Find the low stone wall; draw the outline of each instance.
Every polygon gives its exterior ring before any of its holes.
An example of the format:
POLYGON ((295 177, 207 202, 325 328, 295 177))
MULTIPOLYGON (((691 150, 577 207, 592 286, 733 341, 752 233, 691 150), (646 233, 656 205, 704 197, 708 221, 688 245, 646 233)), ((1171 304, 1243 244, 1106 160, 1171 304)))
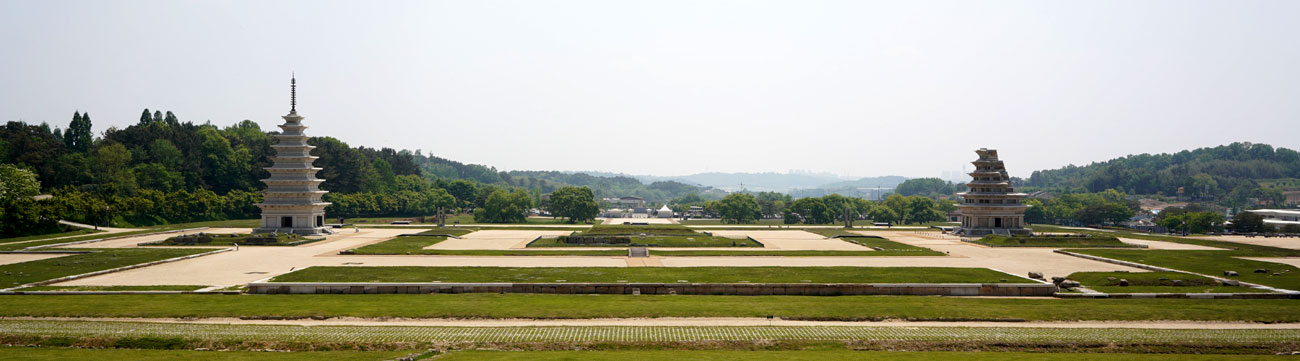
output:
POLYGON ((717 284, 713 283, 310 283, 253 282, 248 285, 248 293, 259 294, 366 294, 501 293, 578 294, 633 294, 732 295, 796 295, 819 296, 856 295, 928 295, 951 296, 1034 296, 1051 297, 1058 291, 1055 285, 1042 283, 972 284, 886 284, 736 283, 717 284))

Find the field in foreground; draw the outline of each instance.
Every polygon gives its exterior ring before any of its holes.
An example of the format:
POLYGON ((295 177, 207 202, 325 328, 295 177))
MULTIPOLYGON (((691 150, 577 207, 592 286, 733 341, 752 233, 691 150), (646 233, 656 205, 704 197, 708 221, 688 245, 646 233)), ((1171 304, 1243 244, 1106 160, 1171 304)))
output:
POLYGON ((787 319, 822 320, 867 320, 890 319, 927 320, 1021 320, 1062 321, 1089 320, 1179 320, 1272 322, 1300 322, 1300 302, 1293 300, 1112 299, 1042 299, 964 298, 916 296, 733 296, 477 294, 382 295, 106 295, 0 296, 0 316, 83 317, 138 317, 159 318, 182 317, 389 317, 427 318, 530 318, 553 319, 668 317, 763 317, 770 315, 787 319))
POLYGON ((191 360, 214 361, 255 360, 284 361, 313 361, 324 360, 355 361, 386 360, 413 354, 409 351, 378 351, 362 352, 356 351, 300 352, 206 351, 170 350, 51 348, 1 347, 0 352, 5 360, 102 360, 106 361, 121 360, 144 361, 161 360, 191 360))
POLYGON ((557 282, 580 283, 611 283, 623 281, 633 283, 736 283, 740 282, 763 283, 1005 283, 1009 282, 1030 283, 1034 281, 988 269, 974 268, 881 267, 603 267, 532 267, 520 268, 498 267, 426 267, 405 266, 401 267, 312 267, 275 277, 273 282, 476 282, 550 283, 557 282))
POLYGON ((1185 360, 1191 361, 1208 360, 1269 360, 1282 358, 1286 356, 1238 355, 1172 355, 1150 354, 1055 354, 1012 352, 904 352, 835 350, 831 351, 555 351, 533 352, 483 351, 452 352, 437 360, 458 361, 497 361, 606 360, 668 361, 691 360, 720 361, 776 361, 780 360, 801 361, 874 360, 899 360, 906 361, 939 360, 991 361, 1014 360, 1070 361, 1077 360, 1140 360, 1144 361, 1185 360))

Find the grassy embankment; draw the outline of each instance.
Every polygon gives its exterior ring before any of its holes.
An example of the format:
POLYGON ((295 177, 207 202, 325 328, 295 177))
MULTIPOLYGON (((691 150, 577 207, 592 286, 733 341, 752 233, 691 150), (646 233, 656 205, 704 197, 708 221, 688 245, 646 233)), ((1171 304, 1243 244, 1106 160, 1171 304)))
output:
POLYGON ((1015 320, 1048 321, 1113 320, 1120 321, 1165 320, 1276 322, 1300 322, 1300 302, 1293 300, 1124 299, 1059 299, 967 298, 912 296, 778 296, 604 295, 480 294, 377 295, 244 295, 240 296, 172 295, 0 296, 0 316, 81 317, 290 317, 520 318, 559 319, 689 317, 763 317, 770 315, 787 319, 828 320, 1015 320))
POLYGON ((818 361, 859 360, 863 361, 882 360, 915 361, 946 360, 987 361, 1018 360, 1041 361, 1111 360, 1140 361, 1200 361, 1217 360, 1234 361, 1287 359, 1285 356, 1261 355, 1198 355, 1176 354, 1084 354, 1025 352, 947 352, 941 351, 911 352, 830 350, 806 351, 734 351, 730 350, 688 351, 657 350, 653 351, 548 351, 534 352, 502 351, 468 351, 452 352, 436 359, 448 361, 522 361, 581 360, 597 361, 610 360, 668 361, 689 360, 714 361, 818 361))
POLYGON ((18 289, 18 291, 193 291, 208 287, 200 285, 145 285, 143 286, 37 286, 18 289))
POLYGON ((903 243, 892 241, 880 236, 864 235, 846 230, 842 229, 808 229, 804 231, 827 237, 839 237, 840 240, 875 249, 885 255, 910 256, 944 256, 944 253, 921 247, 909 245, 903 243))
POLYGON ((1219 248, 1224 250, 1145 250, 1109 249, 1085 249, 1069 250, 1079 253, 1217 276, 1222 276, 1224 271, 1234 271, 1240 275, 1227 278, 1291 290, 1300 290, 1300 268, 1285 264, 1242 259, 1237 257, 1300 257, 1300 250, 1229 242, 1130 232, 1083 231, 1047 226, 1035 226, 1035 231, 1050 231, 1059 230, 1071 232, 1198 245, 1219 248), (1268 270, 1263 273, 1254 273, 1256 269, 1268 270))
POLYGON ((960 283, 1030 283, 1030 280, 983 268, 876 267, 556 267, 435 267, 401 266, 397 267, 312 267, 275 277, 272 282, 443 282, 490 283, 495 282, 518 283, 612 283, 622 281, 633 283, 676 283, 684 281, 692 283, 960 283))
POLYGON ((1246 287, 1222 285, 1214 279, 1176 272, 1076 272, 1066 278, 1077 281, 1087 288, 1104 293, 1256 293, 1268 291, 1246 287), (1128 286, 1121 286, 1121 280, 1128 280, 1128 286))
POLYGON ((0 347, 0 352, 7 360, 52 360, 153 361, 188 360, 211 361, 235 361, 256 360, 279 361, 309 361, 328 360, 351 361, 371 361, 388 360, 413 354, 413 351, 337 351, 291 352, 227 351, 218 352, 210 351, 176 350, 127 349, 121 348, 101 349, 44 347, 40 348, 20 347, 0 347))
POLYGON ((206 234, 202 236, 193 234, 171 237, 163 241, 143 244, 145 246, 232 246, 236 244, 247 246, 295 246, 324 240, 325 236, 308 237, 295 234, 280 234, 273 236, 269 234, 245 234, 236 233, 232 234, 206 234))
POLYGON ((48 234, 6 238, 0 239, 0 244, 4 244, 49 239, 53 238, 68 237, 80 235, 90 234, 104 232, 99 230, 87 229, 74 229, 74 230, 56 233, 52 233, 48 234))
POLYGON ((1043 247, 1066 248, 1146 248, 1143 246, 1121 242, 1116 236, 1106 235, 1066 236, 1060 235, 1032 236, 987 235, 977 240, 968 242, 994 247, 1043 247))

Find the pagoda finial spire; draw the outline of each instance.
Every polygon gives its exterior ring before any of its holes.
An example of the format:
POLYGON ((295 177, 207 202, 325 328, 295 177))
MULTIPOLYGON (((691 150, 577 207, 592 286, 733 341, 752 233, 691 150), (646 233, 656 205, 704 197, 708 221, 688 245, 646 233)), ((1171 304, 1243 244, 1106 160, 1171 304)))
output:
POLYGON ((291 113, 296 114, 296 74, 291 73, 291 113))

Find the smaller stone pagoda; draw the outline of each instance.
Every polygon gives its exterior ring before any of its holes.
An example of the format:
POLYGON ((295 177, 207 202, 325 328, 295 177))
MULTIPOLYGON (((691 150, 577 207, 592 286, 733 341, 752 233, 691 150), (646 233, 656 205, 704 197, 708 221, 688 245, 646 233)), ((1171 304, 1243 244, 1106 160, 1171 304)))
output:
POLYGON ((291 110, 289 114, 282 117, 286 122, 278 127, 283 131, 276 136, 278 143, 271 146, 275 151, 275 156, 271 157, 273 165, 265 169, 272 175, 268 178, 261 181, 267 185, 262 203, 256 204, 262 211, 261 227, 255 229, 253 233, 291 233, 303 235, 320 235, 334 233, 324 224, 325 207, 331 204, 322 200, 323 195, 329 192, 319 189, 319 185, 325 181, 316 177, 316 173, 323 169, 314 167, 312 163, 318 158, 309 154, 315 147, 307 144, 309 138, 302 131, 307 128, 301 121, 305 118, 296 114, 296 77, 291 82, 291 110))
POLYGON ((1015 193, 1010 183, 1010 178, 1002 161, 998 159, 997 150, 982 148, 976 151, 980 158, 972 162, 977 168, 969 174, 973 178, 971 182, 966 184, 970 190, 958 194, 962 200, 958 205, 961 224, 956 233, 966 236, 981 236, 991 234, 1005 234, 1028 235, 1032 232, 1024 227, 1024 212, 1030 207, 1020 201, 1028 195, 1024 193, 1015 193))

